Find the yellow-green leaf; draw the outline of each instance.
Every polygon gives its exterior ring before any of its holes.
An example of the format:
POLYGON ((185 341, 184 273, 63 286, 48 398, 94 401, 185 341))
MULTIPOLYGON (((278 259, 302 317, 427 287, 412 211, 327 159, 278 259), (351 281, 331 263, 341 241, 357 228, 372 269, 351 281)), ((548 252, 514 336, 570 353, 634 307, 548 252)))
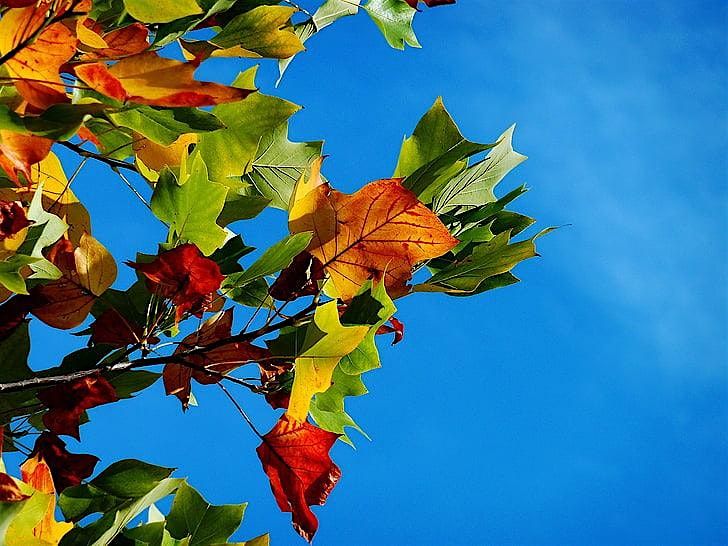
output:
POLYGON ((310 401, 315 394, 326 391, 331 384, 333 370, 340 359, 354 350, 363 340, 370 328, 366 325, 350 326, 343 326, 340 321, 336 301, 331 301, 318 307, 315 312, 313 321, 307 329, 303 345, 304 349, 295 361, 295 375, 287 415, 299 421, 304 421, 308 414, 310 401))

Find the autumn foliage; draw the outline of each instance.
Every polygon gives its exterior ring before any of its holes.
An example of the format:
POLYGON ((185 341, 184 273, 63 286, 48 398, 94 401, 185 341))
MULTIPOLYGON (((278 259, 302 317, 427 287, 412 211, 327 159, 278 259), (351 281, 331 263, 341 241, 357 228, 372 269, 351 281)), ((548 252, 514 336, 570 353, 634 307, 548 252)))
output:
MULTIPOLYGON (((125 458, 125 446, 118 446, 119 461, 98 472, 96 455, 68 451, 63 435, 82 440, 81 428, 101 405, 117 404, 162 380, 166 394, 185 411, 194 411, 196 388, 217 389, 258 438, 257 453, 280 511, 290 512, 294 529, 311 542, 320 524, 311 507, 325 504, 342 473, 329 454, 339 441, 352 444, 351 430, 363 431, 346 410, 346 398, 367 393, 362 374, 381 366, 375 341, 402 342, 408 317, 396 316, 396 299, 436 292, 451 296, 470 296, 518 282, 512 268, 536 254, 535 236, 521 235, 535 220, 506 208, 525 191, 524 185, 496 195, 496 185, 525 158, 512 148, 513 126, 488 145, 466 139, 438 98, 404 142, 394 170, 348 194, 336 190, 336 182, 324 177, 322 141, 290 142, 287 123, 299 106, 259 90, 253 64, 231 82, 201 81, 195 73, 209 58, 276 59, 281 77, 313 36, 342 17, 366 12, 393 48, 419 47, 411 22, 418 12, 456 0, 325 0, 311 13, 290 2, 179 0, 164 3, 135 0, 0 0, 0 387, 0 449, 25 458, 17 472, 0 472, 0 543, 15 546, 228 544, 242 520, 244 505, 213 506, 169 468, 125 458), (73 192, 78 174, 89 161, 107 166, 109 182, 127 185, 142 214, 152 214, 166 230, 164 241, 140 240, 136 256, 115 256, 94 234, 91 214, 73 192), (83 347, 50 363, 28 365, 30 320, 83 338, 83 347), (266 249, 254 249, 243 242, 250 221, 267 208, 279 209, 290 234, 266 249), (262 434, 246 413, 244 396, 264 396, 274 414, 272 430, 262 434), (82 164, 72 175, 56 153, 78 155, 82 164), (172 498, 167 515, 154 504, 172 498), (120 270, 135 282, 119 287, 120 270)), ((111 222, 115 212, 111 203, 105 210, 92 210, 94 223, 111 222)), ((268 545, 266 534, 244 544, 268 545)))

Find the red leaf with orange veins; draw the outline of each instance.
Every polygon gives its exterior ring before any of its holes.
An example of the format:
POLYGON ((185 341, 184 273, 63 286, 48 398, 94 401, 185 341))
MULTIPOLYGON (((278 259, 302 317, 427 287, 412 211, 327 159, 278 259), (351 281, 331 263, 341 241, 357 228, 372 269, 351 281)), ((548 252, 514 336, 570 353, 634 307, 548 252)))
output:
POLYGON ((56 22, 43 29, 37 37, 33 38, 46 22, 46 19, 56 17, 65 12, 70 4, 41 2, 19 9, 12 9, 5 13, 0 21, 0 53, 6 54, 18 47, 27 44, 23 47, 5 63, 8 73, 20 95, 31 105, 39 110, 43 110, 53 104, 69 101, 64 84, 60 76, 61 67, 71 59, 75 53, 78 40, 72 31, 62 22, 56 22))
POLYGON ((65 443, 57 435, 44 431, 36 440, 33 451, 29 457, 39 456, 48 465, 57 492, 61 492, 68 487, 79 485, 82 480, 90 476, 99 460, 96 456, 85 454, 74 454, 67 451, 65 443))
POLYGON ((272 491, 280 509, 285 512, 292 512, 293 528, 307 540, 311 541, 318 527, 318 521, 309 507, 315 505, 323 505, 341 475, 340 469, 330 458, 329 451, 339 435, 319 428, 307 422, 299 422, 283 415, 270 432, 262 437, 263 442, 256 450, 261 461, 265 472, 269 477, 272 491))
POLYGON ((380 335, 381 334, 394 333, 394 338, 391 345, 395 345, 403 340, 404 334, 404 324, 395 317, 391 317, 389 320, 389 325, 384 324, 377 329, 376 334, 380 335))
POLYGON ((117 401, 118 397, 114 388, 107 380, 99 375, 81 378, 70 383, 55 386, 39 391, 37 397, 48 410, 43 416, 43 423, 52 433, 70 435, 79 440, 79 419, 85 410, 101 405, 117 401))
POLYGON ((289 266, 282 270, 275 282, 270 287, 269 294, 274 298, 280 301, 291 301, 303 296, 317 294, 319 291, 318 281, 324 280, 325 274, 323 266, 319 259, 304 251, 295 257, 289 266))
MULTIPOLYGON (((146 26, 140 23, 134 23, 130 25, 110 32, 102 35, 103 39, 107 43, 107 48, 94 49, 81 55, 81 60, 112 59, 119 59, 144 52, 149 47, 148 36, 148 30, 146 26)), ((102 28, 101 25, 87 21, 87 26, 101 35, 102 28)))
POLYGON ((27 499, 31 496, 23 494, 14 479, 5 473, 0 473, 0 502, 19 502, 27 499))
MULTIPOLYGON (((192 377, 201 384, 213 384, 219 382, 221 378, 218 374, 226 374, 246 364, 267 358, 270 354, 268 350, 254 345, 248 342, 232 342, 204 351, 186 356, 185 363, 169 363, 164 367, 163 377, 166 393, 177 397, 181 402, 185 410, 189 404, 192 377), (205 373, 201 368, 213 371, 214 375, 205 373)), ((233 321, 233 310, 229 309, 207 321, 199 330, 185 337, 175 351, 176 357, 189 350, 207 346, 219 341, 230 338, 233 321)))
POLYGON ((213 105, 241 100, 254 91, 232 87, 210 82, 202 82, 194 79, 196 64, 160 57, 156 52, 144 52, 121 60, 110 67, 103 63, 82 64, 75 68, 75 74, 95 91, 120 101, 167 107, 196 107, 213 105))
POLYGON ((17 174, 23 172, 27 181, 31 181, 31 166, 40 162, 47 157, 50 152, 53 141, 49 139, 33 135, 27 135, 10 131, 0 130, 0 166, 15 184, 21 185, 17 174))
POLYGON ((131 267, 141 272, 147 279, 147 285, 150 290, 165 298, 169 298, 176 307, 176 319, 178 320, 188 311, 199 317, 210 306, 213 296, 220 286, 224 278, 216 262, 204 256, 195 244, 187 243, 160 254, 154 261, 147 263, 125 262, 131 267))
POLYGON ((26 227, 30 225, 24 210, 18 202, 12 202, 0 200, 0 241, 12 236, 26 227))

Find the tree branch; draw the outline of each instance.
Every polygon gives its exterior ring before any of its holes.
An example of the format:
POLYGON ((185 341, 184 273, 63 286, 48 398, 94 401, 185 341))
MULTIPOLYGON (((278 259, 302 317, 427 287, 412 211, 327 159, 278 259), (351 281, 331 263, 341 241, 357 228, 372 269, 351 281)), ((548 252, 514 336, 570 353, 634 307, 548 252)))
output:
MULTIPOLYGON (((318 302, 314 301, 305 308, 290 317, 272 324, 268 324, 253 331, 240 333, 204 346, 197 347, 177 354, 146 358, 131 359, 59 375, 51 376, 38 376, 13 382, 0 383, 0 393, 15 392, 38 388, 43 388, 66 383, 97 374, 106 374, 116 372, 123 372, 134 369, 166 364, 175 363, 220 379, 229 381, 246 387, 259 393, 259 387, 241 379, 213 370, 201 365, 190 362, 189 357, 203 354, 216 348, 235 343, 249 342, 285 327, 294 325, 309 318, 309 313, 315 309, 318 302)), ((241 365, 254 362, 256 360, 240 361, 241 365)))
POLYGON ((123 168, 138 173, 138 170, 135 165, 127 162, 109 157, 89 151, 76 144, 66 141, 58 141, 56 143, 73 151, 84 158, 88 158, 103 162, 114 168, 123 168))

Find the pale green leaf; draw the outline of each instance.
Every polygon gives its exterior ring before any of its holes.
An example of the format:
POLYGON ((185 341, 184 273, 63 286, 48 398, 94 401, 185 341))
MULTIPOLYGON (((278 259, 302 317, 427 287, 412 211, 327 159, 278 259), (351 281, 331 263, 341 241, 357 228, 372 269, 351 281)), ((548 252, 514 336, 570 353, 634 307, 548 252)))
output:
POLYGON ((516 125, 512 125, 500 137, 485 159, 466 169, 451 180, 446 185, 433 201, 433 210, 438 214, 447 212, 457 207, 474 207, 495 201, 494 188, 511 170, 527 159, 525 156, 515 151, 512 146, 512 136, 516 125))
POLYGON ((203 12, 199 5, 193 0, 124 0, 124 4, 126 9, 133 18, 144 23, 164 23, 173 21, 187 16, 199 14, 203 12))
POLYGON ((293 188, 313 159, 321 155, 323 142, 319 141, 311 142, 291 142, 288 138, 288 123, 282 123, 273 131, 265 135, 260 141, 256 156, 251 166, 251 171, 242 178, 254 186, 262 196, 270 200, 270 206, 285 210, 288 208, 293 188))
POLYGON ((416 10, 410 6, 403 0, 370 0, 366 5, 362 6, 374 21, 391 47, 402 50, 407 45, 417 48, 421 47, 411 27, 416 10))
POLYGON ((224 124, 212 113, 195 108, 155 108, 148 106, 138 106, 109 114, 110 118, 118 125, 129 128, 151 140, 161 145, 168 146, 178 139, 182 134, 191 133, 204 133, 224 128, 224 124))

